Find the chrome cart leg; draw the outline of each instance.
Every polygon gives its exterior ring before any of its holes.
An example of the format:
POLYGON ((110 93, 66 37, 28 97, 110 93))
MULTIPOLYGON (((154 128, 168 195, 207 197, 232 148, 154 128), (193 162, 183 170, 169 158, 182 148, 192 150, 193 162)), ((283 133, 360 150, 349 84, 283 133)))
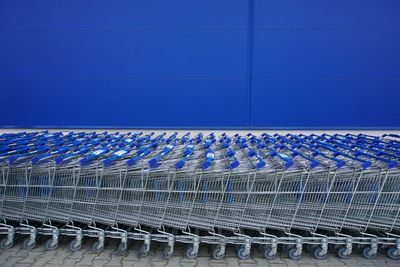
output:
POLYGON ((376 257, 378 246, 377 240, 377 236, 375 235, 370 234, 366 233, 362 233, 362 235, 364 235, 370 237, 370 246, 367 246, 362 249, 362 254, 364 258, 368 259, 372 259, 376 257))
POLYGON ((291 233, 286 232, 287 235, 290 236, 295 237, 296 239, 296 243, 294 248, 292 248, 288 251, 288 255, 290 259, 294 260, 298 260, 301 258, 302 252, 302 236, 291 233))
POLYGON ((144 235, 143 238, 144 242, 140 249, 138 254, 139 258, 146 257, 149 255, 150 251, 150 244, 151 236, 149 232, 142 230, 139 228, 135 228, 133 229, 139 232, 144 235))
POLYGON ((269 260, 272 260, 276 258, 277 254, 278 243, 278 239, 277 236, 265 233, 266 232, 260 232, 260 234, 264 237, 258 238, 263 240, 267 238, 269 240, 269 244, 265 243, 266 244, 260 243, 259 248, 260 252, 262 252, 263 253, 265 258, 269 260))
POLYGON ((165 232, 166 231, 156 230, 160 233, 166 236, 167 236, 167 245, 164 250, 164 255, 163 255, 165 259, 170 259, 172 257, 174 250, 174 245, 175 239, 173 234, 165 232))
POLYGON ((327 236, 320 234, 316 233, 312 233, 312 235, 317 236, 321 238, 321 245, 316 247, 312 252, 314 257, 319 260, 322 260, 327 258, 328 244, 328 240, 327 236))
POLYGON ((83 232, 81 228, 77 227, 72 224, 67 224, 66 227, 75 230, 75 239, 71 240, 68 246, 71 251, 78 251, 81 249, 83 237, 83 232))
POLYGON ((47 251, 50 251, 55 250, 58 248, 59 244, 59 238, 60 232, 58 228, 50 224, 52 223, 50 221, 49 224, 43 223, 43 227, 50 228, 51 230, 51 234, 52 238, 46 241, 46 242, 45 246, 47 251))
POLYGON ((28 221, 25 222, 27 223, 20 223, 21 228, 28 229, 29 229, 29 237, 24 240, 22 246, 23 249, 28 249, 26 250, 32 249, 36 246, 37 232, 37 231, 36 227, 33 226, 28 224, 28 221))
POLYGON ((92 252, 96 253, 100 253, 104 250, 105 236, 105 231, 102 229, 95 226, 97 225, 94 224, 92 225, 88 225, 89 228, 97 232, 98 239, 94 241, 91 245, 91 248, 92 252))
POLYGON ((212 235, 219 238, 219 244, 213 246, 211 251, 211 255, 214 259, 219 260, 223 259, 225 255, 226 247, 226 237, 222 235, 212 232, 208 232, 212 235))
POLYGON ((183 234, 185 234, 188 236, 184 239, 191 240, 191 244, 187 247, 186 252, 186 254, 187 258, 192 259, 196 259, 198 255, 198 252, 200 243, 200 239, 198 235, 188 232, 183 231, 183 234))
POLYGON ((393 237, 396 238, 396 246, 394 247, 389 247, 386 252, 388 257, 393 260, 400 260, 400 236, 390 233, 386 233, 389 237, 393 237))
POLYGON ((12 226, 7 224, 5 220, 4 219, 4 223, 0 223, 0 230, 5 230, 7 234, 7 236, 0 241, 0 248, 3 249, 3 250, 12 248, 14 246, 15 238, 15 228, 12 226))
POLYGON ((233 233, 236 235, 244 239, 244 244, 240 245, 237 249, 237 253, 238 257, 242 260, 246 260, 250 258, 251 247, 252 239, 251 237, 243 234, 237 233, 233 233))
POLYGON ((114 230, 115 230, 120 233, 121 242, 120 243, 118 247, 118 251, 119 255, 123 256, 126 255, 127 251, 127 247, 128 235, 127 231, 122 229, 118 228, 118 226, 114 226, 110 227, 114 230))
POLYGON ((350 256, 352 252, 352 247, 353 241, 352 236, 340 233, 335 233, 339 236, 344 237, 346 238, 345 242, 345 246, 343 247, 338 248, 337 252, 337 256, 342 259, 348 259, 350 256))

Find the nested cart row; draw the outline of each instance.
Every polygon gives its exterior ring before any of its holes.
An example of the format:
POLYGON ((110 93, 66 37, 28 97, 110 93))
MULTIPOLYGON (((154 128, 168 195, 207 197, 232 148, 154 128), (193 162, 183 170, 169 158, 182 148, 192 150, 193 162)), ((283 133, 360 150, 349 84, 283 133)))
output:
POLYGON ((3 229, 9 234, 2 242, 3 247, 11 246, 15 232, 28 233, 24 246, 28 248, 35 245, 37 233, 51 234, 48 249, 57 247, 59 234, 76 235, 70 246, 74 250, 79 249, 84 235, 99 237, 94 249, 103 249, 105 236, 121 238, 121 251, 125 251, 131 230, 146 236, 141 255, 147 254, 151 238, 168 244, 165 253, 166 257, 172 255, 174 241, 191 243, 189 256, 196 256, 199 242, 213 244, 212 256, 216 258, 223 257, 226 243, 238 244, 238 257, 249 258, 251 244, 259 244, 267 258, 274 258, 278 244, 282 244, 291 258, 297 259, 301 256, 303 244, 318 258, 325 258, 329 245, 343 258, 349 257, 353 243, 363 247, 363 255, 370 258, 375 256, 380 245, 386 248, 390 258, 400 258, 398 242, 400 200, 398 159, 400 154, 399 138, 395 135, 376 137, 361 135, 264 135, 229 136, 225 134, 217 137, 213 134, 204 137, 201 133, 192 138, 188 133, 179 138, 176 132, 170 136, 138 133, 131 134, 61 133, 24 133, 1 137, 2 176, 0 187, 2 193, 0 215, 4 220, 3 229), (9 221, 21 223, 16 229, 9 221), (185 234, 183 239, 178 238, 177 232, 185 234), (193 232, 210 233, 207 237, 193 232), (82 230, 82 225, 86 225, 91 230, 82 230), (154 229, 158 234, 149 233, 154 229))

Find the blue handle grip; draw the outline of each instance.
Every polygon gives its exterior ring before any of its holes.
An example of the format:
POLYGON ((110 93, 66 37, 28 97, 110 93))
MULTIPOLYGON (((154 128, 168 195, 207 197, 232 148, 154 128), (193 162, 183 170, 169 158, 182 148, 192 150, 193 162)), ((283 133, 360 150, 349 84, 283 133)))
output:
POLYGON ((229 167, 231 170, 234 169, 240 165, 240 163, 236 157, 231 158, 233 159, 231 163, 230 162, 229 167))
POLYGON ((112 155, 104 160, 103 161, 103 166, 107 167, 108 166, 109 166, 116 160, 121 158, 130 152, 128 151, 130 150, 121 150, 114 152, 112 155))
POLYGON ((225 154, 226 157, 231 157, 235 156, 236 153, 233 149, 229 148, 227 152, 225 154))
POLYGON ((397 161, 384 158, 369 154, 361 151, 357 151, 355 154, 355 156, 360 156, 360 155, 372 158, 387 163, 387 164, 389 168, 393 168, 397 166, 398 164, 398 162, 397 161))
POLYGON ((99 157, 103 155, 109 151, 109 149, 105 147, 102 147, 104 148, 92 152, 92 153, 88 154, 90 155, 80 160, 80 164, 83 166, 88 164, 94 159, 99 157))
POLYGON ((266 164, 266 163, 263 159, 259 158, 258 159, 258 163, 256 164, 256 168, 259 169, 263 168, 266 164))
POLYGON ((319 161, 316 160, 305 155, 299 151, 297 150, 293 150, 293 154, 292 155, 293 157, 300 156, 304 158, 310 162, 309 167, 312 169, 320 165, 319 161))
POLYGON ((359 158, 352 156, 349 155, 345 153, 338 151, 333 154, 334 158, 335 157, 339 155, 349 158, 350 158, 357 161, 361 163, 362 168, 365 169, 369 168, 372 164, 372 162, 368 160, 359 159, 359 158))
POLYGON ((283 161, 284 161, 284 165, 285 169, 287 169, 294 165, 294 163, 292 159, 288 156, 285 154, 279 152, 275 150, 274 150, 270 152, 270 156, 274 157, 275 156, 276 156, 283 161))
POLYGON ((206 156, 206 160, 202 163, 201 167, 204 169, 206 169, 211 165, 215 158, 215 154, 213 150, 209 149, 206 153, 205 158, 206 156))
POLYGON ((186 162, 186 157, 180 160, 175 164, 175 168, 178 169, 179 169, 183 168, 186 162))

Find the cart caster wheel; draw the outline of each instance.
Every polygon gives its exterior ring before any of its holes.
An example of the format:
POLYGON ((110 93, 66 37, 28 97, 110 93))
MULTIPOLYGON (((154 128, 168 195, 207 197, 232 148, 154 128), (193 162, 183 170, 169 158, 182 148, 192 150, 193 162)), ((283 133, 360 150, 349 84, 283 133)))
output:
POLYGON ((29 238, 28 238, 24 240, 22 244, 22 249, 27 250, 33 249, 36 245, 36 242, 31 242, 33 241, 29 238))
POLYGON ((224 258, 224 254, 222 252, 221 254, 221 249, 218 247, 217 247, 213 249, 211 254, 213 259, 218 260, 220 260, 224 258))
POLYGON ((166 246, 164 250, 163 255, 164 259, 168 260, 169 259, 173 256, 173 250, 168 246, 166 246))
POLYGON ((150 251, 146 245, 142 245, 139 251, 138 257, 141 258, 147 257, 150 253, 150 251))
POLYGON ((14 242, 13 240, 11 241, 8 240, 8 238, 5 238, 1 240, 0 243, 0 248, 3 250, 9 249, 13 247, 14 246, 14 242))
POLYGON ((319 260, 323 260, 327 258, 327 254, 325 253, 323 253, 323 249, 321 247, 317 247, 313 252, 313 254, 315 258, 315 259, 319 260))
POLYGON ((248 260, 250 257, 250 253, 245 253, 245 249, 246 250, 244 246, 240 246, 237 251, 237 253, 238 257, 242 260, 248 260))
POLYGON ((299 260, 301 258, 301 254, 297 254, 297 250, 296 248, 292 248, 291 250, 290 248, 288 255, 290 259, 295 260, 299 260))
POLYGON ((264 257, 268 260, 274 260, 277 256, 277 254, 272 252, 272 249, 268 249, 270 248, 266 249, 264 253, 264 257))
POLYGON ((70 241, 68 246, 71 251, 75 252, 80 250, 81 248, 81 244, 78 244, 78 242, 75 238, 74 240, 70 241))
POLYGON ((337 253, 341 246, 336 244, 328 244, 328 249, 333 252, 336 253, 337 253))
POLYGON ((127 244, 125 243, 121 243, 118 245, 118 249, 117 250, 119 255, 121 256, 125 256, 127 253, 127 244))
POLYGON ((350 254, 348 252, 347 254, 347 249, 344 247, 340 247, 337 251, 337 256, 341 259, 348 259, 350 258, 350 254))
POLYGON ((318 247, 318 245, 308 244, 306 244, 305 249, 308 253, 314 253, 314 252, 318 247))
POLYGON ((95 253, 101 253, 104 249, 104 245, 100 244, 99 240, 94 241, 91 245, 91 251, 95 253))
POLYGON ((194 249, 193 247, 189 247, 186 252, 186 257, 190 259, 196 259, 198 256, 198 252, 196 252, 195 254, 194 249))
POLYGON ((374 259, 376 257, 376 253, 372 253, 371 250, 373 250, 369 247, 365 247, 362 251, 362 254, 364 258, 369 259, 374 259))
POLYGON ((395 247, 391 247, 387 249, 387 253, 386 251, 388 257, 393 260, 400 260, 400 254, 397 253, 397 249, 395 247))
POLYGON ((59 245, 57 241, 56 243, 53 239, 50 239, 46 241, 45 246, 46 250, 48 251, 52 251, 57 249, 59 245))

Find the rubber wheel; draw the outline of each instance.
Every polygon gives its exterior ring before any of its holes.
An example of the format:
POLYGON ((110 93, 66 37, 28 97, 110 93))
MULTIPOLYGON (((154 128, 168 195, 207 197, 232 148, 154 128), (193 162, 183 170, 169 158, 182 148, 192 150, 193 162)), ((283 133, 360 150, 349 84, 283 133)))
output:
POLYGON ((211 254, 212 258, 216 260, 220 260, 224 258, 224 254, 222 252, 221 254, 221 249, 218 247, 217 247, 213 249, 211 254))
POLYGON ((346 251, 347 251, 346 247, 340 247, 337 251, 337 256, 341 259, 348 259, 350 258, 350 254, 347 254, 346 251))
POLYGON ((75 239, 73 240, 71 240, 68 245, 69 249, 74 252, 79 251, 81 248, 81 244, 78 244, 77 240, 75 239))
POLYGON ((45 247, 47 251, 51 251, 56 250, 59 246, 58 242, 53 241, 53 239, 50 239, 46 241, 45 246, 45 247))
POLYGON ((119 255, 121 256, 125 256, 127 253, 127 246, 126 242, 125 244, 121 242, 118 246, 118 249, 117 250, 119 255))
POLYGON ((99 240, 94 241, 91 245, 91 251, 95 253, 101 253, 104 249, 104 244, 102 245, 99 240))
POLYGON ((8 242, 8 238, 5 238, 1 240, 0 243, 0 248, 3 250, 9 249, 13 247, 14 245, 14 241, 8 242))
POLYGON ((198 256, 198 252, 195 253, 194 250, 194 248, 190 246, 186 251, 186 257, 190 259, 196 259, 198 256))
POLYGON ((31 242, 31 239, 30 238, 26 238, 23 242, 22 244, 22 248, 26 250, 28 250, 32 249, 36 246, 36 242, 31 242))
POLYGON ((393 260, 400 260, 400 254, 397 254, 397 249, 395 247, 392 247, 388 248, 386 252, 388 257, 393 260))
POLYGON ((327 258, 327 254, 325 254, 327 253, 323 254, 323 249, 321 247, 317 247, 313 252, 314 257, 319 260, 323 260, 327 258))
POLYGON ((250 257, 250 253, 245 253, 245 249, 246 250, 244 246, 240 246, 237 251, 237 253, 238 257, 242 260, 248 260, 250 257))
POLYGON ((268 248, 269 249, 266 249, 264 253, 264 257, 268 260, 273 260, 277 257, 277 253, 272 253, 272 249, 268 248))
POLYGON ((376 257, 376 253, 372 254, 371 251, 372 249, 370 247, 366 247, 362 250, 362 254, 364 258, 369 259, 374 259, 376 257))
POLYGON ((138 253, 139 258, 147 257, 150 253, 150 250, 146 248, 148 247, 146 245, 142 245, 140 249, 139 250, 139 255, 138 253))
POLYGON ((290 259, 295 260, 299 260, 301 258, 301 254, 297 254, 299 255, 295 254, 297 253, 297 249, 295 248, 293 248, 289 250, 288 255, 290 259))
POLYGON ((164 259, 168 260, 169 259, 173 256, 173 250, 168 246, 167 245, 164 249, 163 255, 164 259))

